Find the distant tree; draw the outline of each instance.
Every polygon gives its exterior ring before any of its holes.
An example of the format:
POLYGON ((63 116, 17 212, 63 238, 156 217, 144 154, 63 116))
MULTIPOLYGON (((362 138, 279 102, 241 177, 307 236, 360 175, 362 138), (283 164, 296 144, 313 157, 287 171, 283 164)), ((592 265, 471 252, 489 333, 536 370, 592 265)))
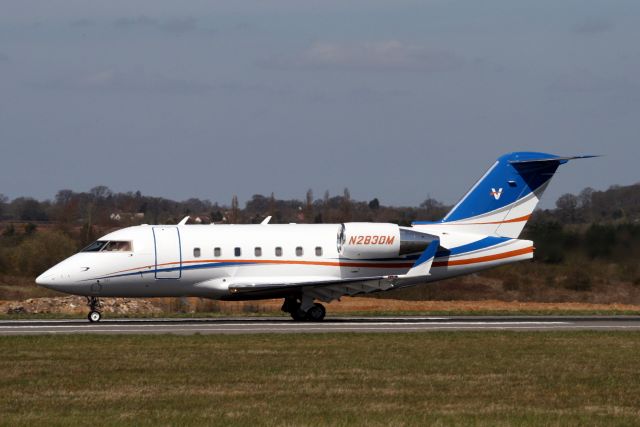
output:
POLYGON ((305 222, 311 222, 313 217, 313 193, 312 189, 309 189, 306 194, 306 197, 304 211, 304 216, 305 222))
POLYGON ((264 216, 268 212, 269 208, 270 200, 266 197, 260 194, 256 194, 246 203, 245 210, 246 213, 252 216, 264 216))
POLYGON ((272 216, 276 216, 276 201, 275 196, 273 192, 272 191, 269 198, 268 213, 268 214, 272 216))
POLYGON ((575 195, 571 194, 564 194, 557 200, 556 205, 563 220, 573 222, 575 222, 576 218, 576 212, 578 205, 578 199, 575 195))
POLYGON ((108 187, 103 185, 99 185, 99 186, 94 187, 88 192, 93 196, 94 200, 102 200, 112 196, 114 194, 113 193, 108 187))
POLYGON ((588 187, 584 189, 583 189, 578 196, 578 200, 580 208, 586 209, 590 209, 591 207, 593 195, 595 192, 594 188, 588 187))
POLYGON ((378 210, 380 207, 380 203, 378 199, 379 198, 375 198, 369 202, 368 205, 369 209, 374 210, 378 210))
POLYGON ((420 207, 429 210, 434 210, 443 208, 444 206, 441 202, 437 200, 430 197, 429 197, 423 201, 420 205, 420 207))
POLYGON ((57 192, 55 198, 55 204, 58 205, 63 206, 69 203, 70 203, 74 196, 74 192, 68 189, 64 189, 57 192))
POLYGON ((612 251, 616 243, 616 231, 613 225, 608 225, 592 224, 588 229, 585 235, 585 240, 587 252, 590 257, 593 258, 599 257, 606 258, 612 256, 612 251))
POLYGON ((239 222, 239 204, 238 199, 236 195, 233 195, 231 205, 231 209, 229 215, 228 222, 233 224, 239 222))
POLYGON ((95 227, 89 223, 84 223, 81 229, 80 234, 80 238, 79 242, 81 247, 84 247, 95 241, 98 236, 97 235, 95 227))
POLYGON ((222 210, 219 205, 216 203, 212 206, 212 210, 210 214, 211 218, 211 222, 213 223, 222 221, 224 216, 222 210))
POLYGON ((341 211, 342 221, 350 221, 352 214, 352 204, 350 192, 346 186, 343 191, 343 195, 341 203, 341 211))
POLYGON ((0 218, 1 220, 6 210, 6 205, 8 201, 8 196, 7 198, 4 194, 0 193, 0 218))
POLYGON ((42 204, 38 201, 32 198, 26 198, 23 197, 12 200, 10 206, 15 218, 25 221, 44 221, 48 219, 47 215, 42 204))
POLYGON ((323 221, 327 222, 331 222, 330 207, 330 194, 328 190, 326 190, 323 196, 322 205, 322 213, 323 221))
POLYGON ((53 231, 35 233, 27 238, 11 252, 11 267, 13 274, 24 276, 35 276, 40 274, 53 265, 76 252, 77 248, 76 243, 65 234, 53 231))

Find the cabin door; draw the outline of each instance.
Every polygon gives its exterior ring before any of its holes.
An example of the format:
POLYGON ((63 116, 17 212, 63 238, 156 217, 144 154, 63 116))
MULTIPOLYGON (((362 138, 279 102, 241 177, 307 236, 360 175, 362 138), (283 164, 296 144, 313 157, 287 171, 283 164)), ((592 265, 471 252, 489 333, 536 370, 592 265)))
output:
POLYGON ((154 240, 155 244, 155 275, 156 279, 179 279, 181 275, 182 262, 180 236, 178 227, 167 226, 165 227, 153 227, 154 240))

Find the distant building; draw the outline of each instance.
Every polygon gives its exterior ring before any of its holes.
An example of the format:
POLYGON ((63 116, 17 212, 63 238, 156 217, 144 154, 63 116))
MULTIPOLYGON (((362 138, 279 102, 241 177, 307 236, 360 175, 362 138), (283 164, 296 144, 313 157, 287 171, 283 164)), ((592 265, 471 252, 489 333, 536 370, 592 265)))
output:
POLYGON ((124 219, 133 220, 139 220, 144 219, 145 215, 143 212, 132 213, 120 212, 122 213, 115 212, 110 214, 109 218, 114 221, 118 221, 118 222, 124 219))

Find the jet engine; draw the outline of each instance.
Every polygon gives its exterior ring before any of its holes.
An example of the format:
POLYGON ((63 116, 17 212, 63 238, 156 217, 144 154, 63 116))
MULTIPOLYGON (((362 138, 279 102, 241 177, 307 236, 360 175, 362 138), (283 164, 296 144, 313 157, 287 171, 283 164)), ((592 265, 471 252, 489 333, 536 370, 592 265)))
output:
POLYGON ((424 251, 433 240, 438 238, 435 236, 418 232, 389 223, 342 223, 338 233, 337 240, 338 251, 341 257, 353 259, 374 259, 395 258, 424 251))

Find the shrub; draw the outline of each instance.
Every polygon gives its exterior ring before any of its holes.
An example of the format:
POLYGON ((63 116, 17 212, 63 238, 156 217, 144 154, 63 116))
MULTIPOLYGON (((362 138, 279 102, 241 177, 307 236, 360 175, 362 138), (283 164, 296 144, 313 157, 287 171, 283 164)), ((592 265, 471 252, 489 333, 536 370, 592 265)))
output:
POLYGON ((48 232, 37 232, 27 238, 14 248, 9 258, 9 267, 6 269, 16 275, 23 276, 37 276, 52 266, 75 253, 77 249, 76 245, 73 240, 61 232, 55 231, 48 232))

